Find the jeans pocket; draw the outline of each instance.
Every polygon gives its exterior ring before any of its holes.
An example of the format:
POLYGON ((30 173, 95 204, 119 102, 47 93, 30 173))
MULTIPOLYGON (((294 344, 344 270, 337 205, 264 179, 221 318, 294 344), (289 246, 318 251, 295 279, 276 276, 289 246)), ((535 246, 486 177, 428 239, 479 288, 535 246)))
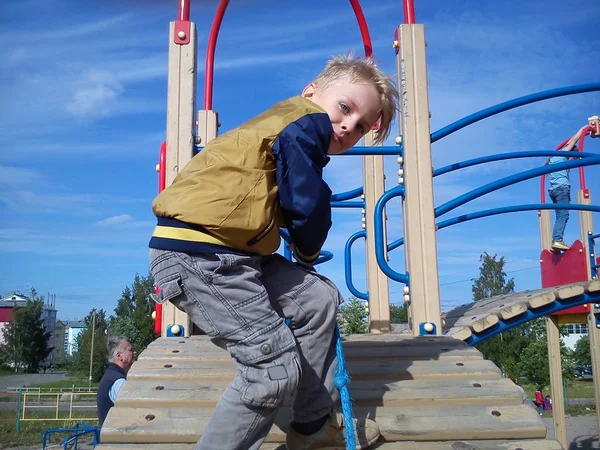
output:
POLYGON ((291 405, 296 395, 301 376, 301 367, 297 350, 293 349, 269 360, 263 361, 256 365, 241 366, 240 371, 242 381, 239 390, 242 401, 245 405, 274 408, 283 406, 291 405))
POLYGON ((227 254, 206 253, 194 255, 190 255, 182 253, 177 254, 181 261, 202 278, 209 283, 218 278, 223 274, 224 270, 223 270, 227 265, 227 254))

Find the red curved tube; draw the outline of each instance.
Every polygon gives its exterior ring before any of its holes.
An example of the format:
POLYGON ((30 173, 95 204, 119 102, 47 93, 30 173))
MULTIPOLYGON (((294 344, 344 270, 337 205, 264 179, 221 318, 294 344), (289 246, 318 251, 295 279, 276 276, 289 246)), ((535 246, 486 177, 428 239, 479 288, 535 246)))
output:
MULTIPOLYGON (((161 146, 159 155, 158 188, 159 193, 166 188, 166 140, 161 146)), ((157 303, 155 307, 155 312, 156 314, 154 324, 154 334, 162 334, 162 304, 157 303)), ((159 294, 161 289, 156 285, 156 293, 159 294)))
POLYGON ((191 0, 180 0, 179 13, 179 21, 189 21, 190 19, 190 6, 191 0))
POLYGON ((415 20, 414 0, 403 0, 404 19, 404 23, 407 24, 415 24, 415 20))
POLYGON ((208 42, 205 66, 204 104, 204 110, 212 110, 213 83, 214 67, 214 62, 216 45, 221 24, 229 2, 229 0, 221 0, 215 15, 211 29, 208 42))
POLYGON ((360 30, 364 48, 366 58, 372 57, 372 45, 370 36, 368 26, 360 5, 359 0, 350 0, 350 2, 357 20, 360 30))
MULTIPOLYGON (((545 190, 545 185, 546 175, 543 175, 539 178, 541 179, 540 188, 540 203, 545 204, 545 197, 546 199, 545 190)), ((582 132, 580 139, 578 149, 579 152, 583 152, 585 136, 590 133, 591 129, 589 126, 582 132)), ((580 183, 580 190, 587 190, 585 179, 584 167, 579 167, 580 183)), ((568 142, 570 138, 567 138, 557 146, 555 150, 560 150, 568 142)), ((550 160, 548 158, 547 162, 550 160)))

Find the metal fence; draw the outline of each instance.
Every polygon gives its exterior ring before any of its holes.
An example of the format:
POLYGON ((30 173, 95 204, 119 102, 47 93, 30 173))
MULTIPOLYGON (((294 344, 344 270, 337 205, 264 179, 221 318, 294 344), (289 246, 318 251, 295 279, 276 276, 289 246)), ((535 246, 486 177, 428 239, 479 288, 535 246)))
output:
POLYGON ((88 390, 84 391, 65 390, 52 392, 48 392, 44 389, 32 388, 24 388, 22 389, 17 389, 18 396, 17 401, 17 409, 16 430, 20 432, 21 422, 32 421, 97 421, 96 404, 96 392, 88 390))

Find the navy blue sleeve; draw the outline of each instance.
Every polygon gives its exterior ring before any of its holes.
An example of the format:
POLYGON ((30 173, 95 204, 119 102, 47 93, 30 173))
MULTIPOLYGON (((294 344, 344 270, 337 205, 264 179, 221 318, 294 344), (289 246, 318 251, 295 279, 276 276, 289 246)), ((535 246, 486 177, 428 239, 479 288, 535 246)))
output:
POLYGON ((273 150, 277 163, 276 177, 278 186, 279 200, 285 223, 296 249, 296 253, 302 260, 310 262, 317 258, 331 226, 331 208, 330 204, 332 192, 322 177, 322 170, 329 160, 327 154, 332 132, 331 122, 327 114, 316 113, 304 116, 284 128, 273 143, 273 150))

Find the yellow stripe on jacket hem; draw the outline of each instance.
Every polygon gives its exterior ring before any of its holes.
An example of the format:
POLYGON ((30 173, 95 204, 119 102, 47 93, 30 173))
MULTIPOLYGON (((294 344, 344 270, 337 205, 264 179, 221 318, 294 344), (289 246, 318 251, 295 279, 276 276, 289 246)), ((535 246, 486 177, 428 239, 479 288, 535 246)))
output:
POLYGON ((200 242, 226 246, 227 244, 211 235, 196 230, 181 228, 161 226, 160 225, 155 227, 153 234, 154 237, 171 239, 194 242, 200 242))

